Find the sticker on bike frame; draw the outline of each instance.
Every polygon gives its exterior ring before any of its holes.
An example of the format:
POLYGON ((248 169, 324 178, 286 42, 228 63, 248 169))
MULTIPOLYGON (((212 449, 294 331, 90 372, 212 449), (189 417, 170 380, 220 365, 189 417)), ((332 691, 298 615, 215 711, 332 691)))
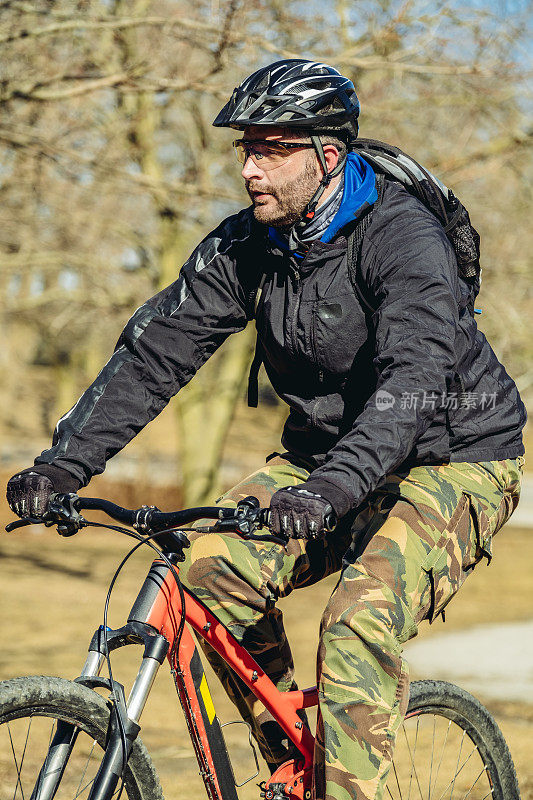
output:
POLYGON ((215 710, 212 698, 208 686, 206 677, 204 672, 199 688, 204 704, 208 719, 211 725, 215 716, 215 710))

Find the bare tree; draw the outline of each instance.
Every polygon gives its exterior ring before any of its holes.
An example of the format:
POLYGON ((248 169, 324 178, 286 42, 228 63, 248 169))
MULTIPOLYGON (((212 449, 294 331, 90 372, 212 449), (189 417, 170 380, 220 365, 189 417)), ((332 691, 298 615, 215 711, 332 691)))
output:
MULTIPOLYGON (((531 248, 528 212, 531 196, 531 125, 526 118, 527 73, 521 48, 530 8, 514 4, 512 16, 437 2, 430 11, 417 0, 330 0, 318 6, 287 0, 199 0, 194 5, 180 0, 37 0, 0 2, 1 81, 0 86, 0 247, 1 315, 6 344, 0 355, 3 426, 14 432, 34 435, 50 428, 58 413, 64 412, 105 361, 131 309, 174 279, 193 246, 224 216, 237 210, 245 201, 238 172, 231 162, 228 132, 211 130, 210 122, 230 91, 253 67, 281 57, 301 56, 331 62, 354 78, 362 103, 361 132, 402 146, 450 184, 467 206, 483 237, 484 282, 479 302, 484 311, 480 323, 526 392, 533 382, 529 335, 531 248)), ((241 399, 254 336, 252 330, 230 339, 174 401, 179 432, 179 454, 188 500, 196 502, 217 492, 218 468, 233 414, 241 399)))

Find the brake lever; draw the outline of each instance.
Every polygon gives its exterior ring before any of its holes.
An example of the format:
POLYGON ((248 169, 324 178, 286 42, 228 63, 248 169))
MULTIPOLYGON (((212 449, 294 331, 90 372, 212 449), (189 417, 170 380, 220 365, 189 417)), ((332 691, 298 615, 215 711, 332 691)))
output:
POLYGON ((27 517, 14 521, 6 525, 5 528, 6 532, 11 532, 19 528, 26 526, 38 524, 43 524, 43 520, 39 518, 27 517))
POLYGON ((230 531, 239 533, 244 538, 251 540, 272 542, 286 546, 288 539, 276 536, 270 533, 266 535, 256 535, 255 531, 259 528, 268 527, 270 510, 260 508, 259 500, 253 496, 249 496, 238 502, 236 509, 226 508, 221 509, 221 517, 213 526, 196 529, 203 532, 213 532, 230 531))

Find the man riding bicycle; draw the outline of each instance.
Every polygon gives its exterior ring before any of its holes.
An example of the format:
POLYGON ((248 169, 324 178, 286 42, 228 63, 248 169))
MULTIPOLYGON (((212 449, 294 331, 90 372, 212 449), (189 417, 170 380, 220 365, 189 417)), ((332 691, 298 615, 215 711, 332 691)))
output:
MULTIPOLYGON (((340 576, 322 619, 316 672, 320 699, 314 772, 314 794, 320 800, 375 800, 383 797, 396 733, 408 704, 408 670, 401 654, 403 643, 416 634, 419 621, 436 619, 480 558, 491 555, 491 539, 515 509, 520 491, 525 410, 516 387, 476 325, 470 302, 470 290, 458 272, 455 254, 442 226, 426 207, 396 181, 378 182, 370 164, 352 150, 358 129, 359 104, 352 82, 327 65, 293 58, 259 69, 238 86, 213 123, 243 132, 234 144, 252 205, 225 220, 199 244, 173 284, 140 307, 126 325, 112 357, 74 407, 58 423, 51 447, 8 483, 8 500, 16 514, 42 515, 52 491, 76 491, 157 414, 230 334, 240 330, 254 317, 259 335, 250 393, 261 360, 274 388, 291 409, 282 436, 283 451, 219 500, 228 506, 251 494, 270 507, 270 529, 288 544, 243 540, 235 534, 191 534, 192 545, 180 573, 184 581, 248 649, 280 690, 294 688, 292 659, 276 600, 337 570, 340 576), (354 287, 348 264, 348 233, 371 211, 358 256, 358 285, 354 287), (447 401, 477 393, 481 404, 447 401)), ((206 644, 207 654, 233 701, 251 725, 271 771, 296 754, 278 725, 206 644)))

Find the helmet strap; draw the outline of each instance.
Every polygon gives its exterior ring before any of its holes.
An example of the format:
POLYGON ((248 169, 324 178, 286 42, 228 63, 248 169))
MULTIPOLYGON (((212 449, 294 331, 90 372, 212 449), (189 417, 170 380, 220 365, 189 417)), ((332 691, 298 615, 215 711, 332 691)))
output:
POLYGON ((296 222, 294 227, 296 231, 301 231, 311 222, 314 217, 321 197, 333 178, 337 176, 344 168, 346 161, 346 157, 340 160, 331 172, 328 172, 326 160, 322 142, 320 136, 311 133, 310 137, 323 172, 323 176, 316 191, 305 208, 300 219, 296 222))

